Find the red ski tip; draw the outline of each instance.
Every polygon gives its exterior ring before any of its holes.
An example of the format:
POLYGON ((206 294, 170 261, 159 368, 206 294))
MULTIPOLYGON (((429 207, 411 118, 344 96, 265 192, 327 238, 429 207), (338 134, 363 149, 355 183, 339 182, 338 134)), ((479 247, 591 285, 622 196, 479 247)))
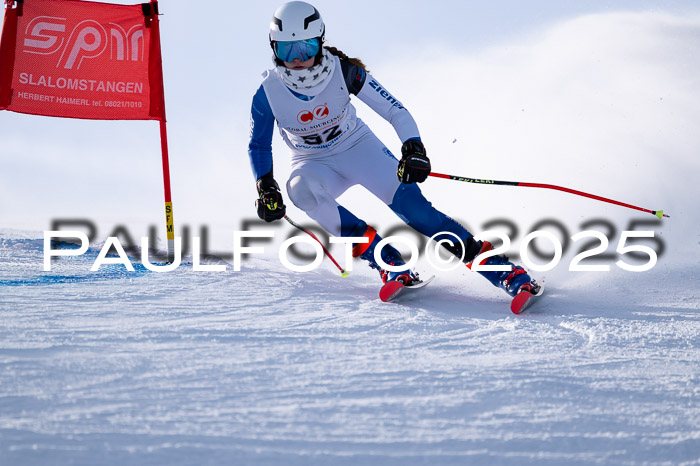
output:
POLYGON ((530 292, 522 291, 516 295, 513 299, 511 303, 511 311, 515 314, 521 314, 525 309, 528 306, 529 302, 533 296, 530 292))
POLYGON ((380 290, 379 296, 383 302, 389 302, 399 294, 404 287, 402 283, 398 281, 391 281, 384 284, 380 290))

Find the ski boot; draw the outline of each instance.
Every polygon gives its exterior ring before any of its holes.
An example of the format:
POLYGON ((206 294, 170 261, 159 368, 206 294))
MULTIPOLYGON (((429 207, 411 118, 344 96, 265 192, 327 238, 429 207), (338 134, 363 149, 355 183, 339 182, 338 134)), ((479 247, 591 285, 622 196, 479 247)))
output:
MULTIPOLYGON (((395 280, 405 286, 410 286, 420 281, 417 274, 407 268, 396 272, 389 271, 384 269, 375 261, 374 254, 375 248, 381 239, 373 227, 367 226, 366 230, 363 235, 369 239, 369 243, 358 243, 353 249, 353 257, 359 257, 366 261, 371 268, 378 270, 383 283, 386 284, 395 280)), ((382 260, 387 264, 391 266, 402 266, 406 264, 398 250, 388 244, 382 247, 381 256, 382 260)))
MULTIPOLYGON (((501 271, 477 271, 494 285, 502 289, 512 297, 511 308, 512 312, 519 314, 529 305, 532 297, 541 295, 543 288, 535 280, 530 277, 525 269, 510 262, 505 255, 501 255, 490 257, 481 262, 480 265, 505 265, 509 266, 509 270, 501 271)), ((482 241, 479 252, 475 257, 483 253, 493 249, 492 244, 487 241, 482 241)), ((473 260, 465 265, 471 269, 473 260)))

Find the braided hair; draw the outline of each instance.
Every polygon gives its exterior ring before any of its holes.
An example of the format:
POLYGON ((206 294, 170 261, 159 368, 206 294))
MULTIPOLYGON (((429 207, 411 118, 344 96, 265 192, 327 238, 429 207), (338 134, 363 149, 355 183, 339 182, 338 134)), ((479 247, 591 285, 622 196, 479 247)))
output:
POLYGON ((353 57, 353 58, 349 57, 343 52, 336 47, 328 46, 323 47, 333 55, 337 56, 342 59, 348 61, 348 62, 361 68, 366 72, 369 73, 369 71, 364 64, 360 58, 353 57))

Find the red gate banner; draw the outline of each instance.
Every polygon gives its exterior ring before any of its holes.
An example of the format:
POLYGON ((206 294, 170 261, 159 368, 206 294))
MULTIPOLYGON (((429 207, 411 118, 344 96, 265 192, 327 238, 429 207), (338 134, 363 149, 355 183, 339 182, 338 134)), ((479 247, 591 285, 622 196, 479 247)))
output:
POLYGON ((155 16, 158 4, 119 5, 75 0, 5 0, 6 5, 0 49, 0 109, 30 114, 72 118, 120 120, 149 119, 165 121, 160 44, 155 16))

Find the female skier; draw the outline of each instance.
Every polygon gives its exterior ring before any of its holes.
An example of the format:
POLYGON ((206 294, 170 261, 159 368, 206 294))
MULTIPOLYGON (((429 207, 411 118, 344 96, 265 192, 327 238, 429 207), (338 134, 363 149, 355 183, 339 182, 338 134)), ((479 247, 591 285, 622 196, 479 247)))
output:
MULTIPOLYGON (((408 225, 428 237, 444 232, 455 234, 462 242, 441 244, 469 266, 476 256, 491 249, 489 241, 475 241, 472 234, 454 220, 436 209, 425 198, 417 185, 428 177, 431 167, 415 121, 407 109, 368 72, 361 60, 349 57, 333 47, 324 46, 325 25, 317 9, 306 2, 294 1, 281 5, 271 20, 269 37, 276 67, 265 72, 263 81, 252 100, 249 154, 259 196, 256 202, 258 216, 268 222, 284 218, 286 210, 278 184, 274 179, 271 145, 275 121, 291 152, 291 174, 287 184, 287 192, 292 202, 334 236, 369 238, 367 243, 358 243, 353 249, 353 256, 366 260, 370 267, 378 270, 384 282, 398 281, 407 287, 420 281, 415 273, 407 269, 394 272, 384 271, 375 260, 374 249, 381 238, 374 229, 335 200, 351 186, 360 184, 386 204, 408 225), (349 95, 354 95, 392 124, 402 143, 400 162, 357 116, 349 95)), ((507 271, 478 272, 512 296, 523 294, 512 306, 520 307, 541 289, 523 268, 512 264, 503 256, 491 256, 484 263, 488 265, 506 265, 507 271)), ((381 249, 380 256, 386 264, 397 267, 405 265, 400 253, 389 244, 381 249)), ((445 234, 434 239, 450 238, 445 234)))

